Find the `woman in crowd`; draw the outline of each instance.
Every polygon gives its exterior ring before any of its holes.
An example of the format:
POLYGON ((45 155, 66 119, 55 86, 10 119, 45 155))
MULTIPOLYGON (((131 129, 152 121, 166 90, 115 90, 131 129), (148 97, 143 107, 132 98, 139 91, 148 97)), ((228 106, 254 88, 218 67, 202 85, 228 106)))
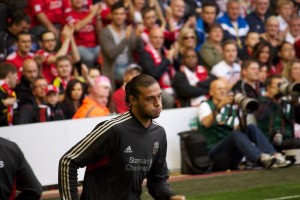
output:
POLYGON ((273 61, 271 51, 272 48, 270 44, 267 42, 262 41, 255 46, 253 50, 253 57, 259 64, 262 69, 263 66, 267 66, 268 76, 272 74, 275 69, 274 64, 273 66, 273 61))
POLYGON ((273 62, 276 63, 278 62, 278 55, 277 57, 278 48, 281 44, 283 41, 283 37, 279 27, 280 25, 278 20, 276 16, 270 16, 267 20, 265 26, 266 32, 262 34, 261 35, 261 40, 264 41, 269 42, 272 47, 271 52, 273 56, 273 62))
POLYGON ((223 59, 222 56, 222 47, 221 43, 223 39, 223 32, 222 28, 219 24, 215 24, 211 26, 208 34, 208 38, 204 43, 200 51, 199 50, 199 54, 204 63, 204 65, 208 67, 208 69, 210 69, 219 62, 223 59))
POLYGON ((180 32, 177 41, 178 42, 174 44, 177 51, 175 54, 174 65, 175 69, 178 70, 181 65, 182 56, 186 49, 195 48, 196 46, 197 40, 196 35, 194 30, 190 28, 183 28, 180 32))
POLYGON ((300 61, 299 59, 295 59, 291 65, 291 66, 288 71, 289 71, 289 72, 285 78, 287 78, 288 81, 292 83, 295 82, 299 82, 300 84, 300 61))
POLYGON ((85 96, 85 86, 82 82, 77 79, 73 79, 68 82, 67 87, 65 93, 65 97, 62 103, 62 106, 65 114, 65 118, 67 119, 71 119, 79 107, 80 107, 85 96))

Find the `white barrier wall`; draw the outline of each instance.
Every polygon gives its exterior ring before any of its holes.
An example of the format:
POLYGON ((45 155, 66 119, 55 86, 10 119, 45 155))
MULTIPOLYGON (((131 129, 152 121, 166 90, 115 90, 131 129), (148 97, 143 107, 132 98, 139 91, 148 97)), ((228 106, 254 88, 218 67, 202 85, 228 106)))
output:
MULTIPOLYGON (((108 117, 90 118, 86 119, 70 120, 40 123, 25 125, 20 125, 0 128, 0 136, 9 140, 16 142, 22 150, 27 160, 31 166, 37 177, 43 186, 57 184, 58 176, 58 163, 61 156, 69 149, 86 135, 100 122, 115 116, 110 116, 108 117)), ((178 133, 182 131, 189 130, 189 123, 192 118, 196 116, 197 112, 197 108, 183 108, 181 109, 164 110, 159 118, 155 120, 165 128, 167 135, 168 145, 167 160, 168 166, 171 171, 176 171, 180 169, 180 146, 178 133)), ((83 180, 84 168, 79 171, 79 180, 83 180)))

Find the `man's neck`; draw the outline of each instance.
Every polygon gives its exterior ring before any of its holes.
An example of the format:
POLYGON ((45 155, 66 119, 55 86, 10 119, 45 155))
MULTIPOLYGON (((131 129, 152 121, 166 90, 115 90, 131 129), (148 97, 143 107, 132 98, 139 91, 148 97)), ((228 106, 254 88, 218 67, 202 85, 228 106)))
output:
POLYGON ((224 60, 226 63, 228 65, 232 67, 233 67, 234 63, 234 62, 229 61, 231 62, 224 60))
POLYGON ((243 80, 254 89, 256 89, 256 85, 257 81, 253 81, 246 79, 243 80))
POLYGON ((27 53, 23 52, 22 52, 18 50, 17 53, 17 54, 23 58, 25 58, 26 57, 28 53, 26 52, 27 53))
POLYGON ((263 21, 265 21, 265 14, 260 14, 257 12, 255 12, 258 17, 263 21))
POLYGON ((131 110, 131 111, 138 121, 146 128, 147 128, 149 127, 151 123, 151 119, 147 119, 140 115, 139 111, 135 110, 137 109, 132 107, 131 110))
POLYGON ((123 30, 123 25, 117 25, 113 23, 111 23, 112 28, 117 32, 122 32, 123 30))

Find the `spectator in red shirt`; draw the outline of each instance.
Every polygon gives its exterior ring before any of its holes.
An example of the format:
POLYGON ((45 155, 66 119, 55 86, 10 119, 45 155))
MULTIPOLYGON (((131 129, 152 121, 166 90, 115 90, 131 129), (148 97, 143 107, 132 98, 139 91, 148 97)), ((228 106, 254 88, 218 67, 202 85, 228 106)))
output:
MULTIPOLYGON (((6 20, 7 28, 0 31, 0 40, 2 41, 0 44, 0 61, 4 61, 9 54, 17 50, 16 42, 16 38, 17 34, 23 31, 27 33, 30 27, 30 20, 29 16, 22 11, 19 10, 11 14, 6 20)), ((37 43, 33 43, 32 46, 31 51, 35 51, 39 48, 38 47, 37 43)))
POLYGON ((100 32, 102 26, 101 19, 99 15, 101 9, 100 4, 91 5, 89 8, 85 8, 84 0, 71 0, 72 7, 66 10, 64 17, 67 21, 64 23, 70 24, 74 24, 75 30, 74 37, 83 63, 90 67, 95 66, 96 62, 99 55, 100 48, 98 44, 97 37, 97 33, 101 33, 100 32))
POLYGON ((41 34, 40 39, 42 49, 38 50, 36 54, 38 56, 41 58, 42 72, 42 74, 45 78, 49 84, 52 83, 53 79, 57 76, 58 76, 57 71, 55 64, 56 61, 58 57, 67 55, 69 49, 71 49, 71 53, 72 59, 73 62, 77 62, 80 60, 80 56, 73 36, 74 28, 72 25, 65 25, 62 31, 62 39, 63 41, 61 46, 59 50, 55 52, 57 45, 57 38, 54 33, 50 31, 46 31, 41 34))
POLYGON ((22 67, 23 63, 26 59, 33 58, 34 56, 34 54, 30 52, 31 44, 32 44, 31 35, 28 33, 24 32, 20 32, 17 36, 17 42, 16 40, 17 50, 9 55, 8 56, 6 60, 6 62, 13 64, 17 69, 18 71, 18 78, 20 81, 20 79, 22 75, 22 67))
POLYGON ((130 64, 126 69, 124 75, 124 82, 122 86, 117 90, 113 93, 112 97, 112 101, 114 109, 116 112, 121 114, 129 110, 125 103, 125 85, 134 77, 141 74, 142 73, 142 69, 139 65, 135 64, 130 64))
POLYGON ((53 81, 53 85, 58 88, 59 88, 60 97, 60 101, 62 101, 64 98, 64 93, 66 89, 68 82, 71 80, 72 76, 72 72, 73 68, 71 60, 66 56, 62 56, 58 58, 57 59, 56 63, 58 75, 53 81))
POLYGON ((27 13, 31 16, 32 22, 32 27, 31 32, 37 36, 38 37, 43 31, 48 30, 54 32, 57 37, 60 35, 60 29, 63 22, 62 20, 63 18, 63 14, 65 10, 66 9, 70 7, 70 1, 68 0, 28 0, 27 13))
MULTIPOLYGON (((142 11, 143 25, 144 29, 142 34, 141 36, 144 43, 144 44, 148 44, 149 42, 149 34, 151 29, 153 28, 160 27, 163 31, 165 40, 167 40, 170 42, 168 43, 173 43, 175 40, 175 32, 172 32, 165 29, 166 24, 164 23, 161 24, 159 27, 158 22, 158 20, 162 22, 162 19, 158 19, 157 13, 155 9, 151 7, 145 7, 142 11)), ((163 22, 166 21, 163 18, 163 22)))

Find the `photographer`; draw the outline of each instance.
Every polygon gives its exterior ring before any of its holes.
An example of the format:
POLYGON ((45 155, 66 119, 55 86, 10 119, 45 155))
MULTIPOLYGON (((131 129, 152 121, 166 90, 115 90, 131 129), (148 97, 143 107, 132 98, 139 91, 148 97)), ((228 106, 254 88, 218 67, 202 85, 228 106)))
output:
POLYGON ((241 80, 240 80, 233 86, 232 91, 235 92, 239 92, 249 97, 257 99, 261 96, 263 95, 265 89, 263 84, 259 81, 259 64, 254 60, 244 60, 241 66, 241 80))
POLYGON ((283 78, 279 75, 275 75, 268 78, 266 82, 266 96, 259 99, 260 104, 260 108, 255 114, 259 126, 263 132, 270 140, 278 151, 285 149, 289 149, 300 148, 300 138, 294 138, 294 124, 295 122, 299 123, 300 119, 298 97, 300 96, 298 95, 292 97, 289 91, 289 88, 282 87, 284 82, 283 78))
POLYGON ((199 132, 204 135, 207 141, 207 146, 209 151, 209 155, 214 165, 214 170, 238 169, 238 166, 244 156, 251 162, 262 166, 266 168, 277 167, 284 167, 290 164, 290 162, 285 160, 284 156, 276 151, 263 134, 255 125, 248 125, 245 132, 238 130, 239 125, 239 121, 236 115, 236 111, 232 105, 234 100, 233 95, 228 95, 228 83, 221 79, 217 79, 211 83, 209 92, 211 97, 211 99, 200 104, 198 116, 199 122, 199 132))

